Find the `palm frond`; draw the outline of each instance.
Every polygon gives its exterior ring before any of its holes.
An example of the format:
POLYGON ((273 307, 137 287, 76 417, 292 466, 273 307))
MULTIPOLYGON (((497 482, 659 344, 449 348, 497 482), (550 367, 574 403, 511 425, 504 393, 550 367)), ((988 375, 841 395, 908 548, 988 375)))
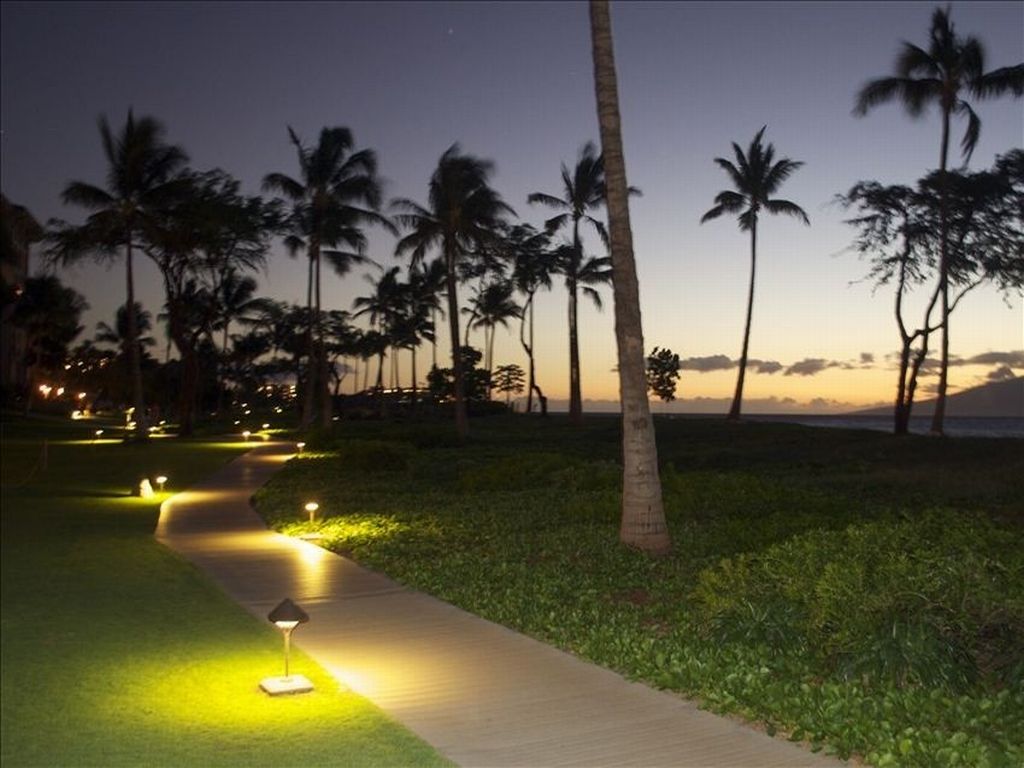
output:
POLYGON ((67 185, 62 193, 61 198, 63 203, 77 205, 92 210, 99 210, 113 206, 116 202, 114 197, 104 190, 93 185, 82 182, 72 182, 67 185))
POLYGON ((979 139, 981 126, 980 119, 967 102, 963 101, 959 101, 955 111, 962 116, 967 117, 967 125, 961 141, 961 145, 962 153, 965 163, 969 161, 979 139))
POLYGON ((274 172, 266 175, 262 182, 262 189, 266 192, 275 192, 283 195, 293 202, 298 202, 304 199, 306 192, 306 188, 302 184, 286 174, 274 172))
POLYGON ((795 217, 801 219, 805 224, 810 225, 809 219, 805 211, 799 206, 791 201, 779 199, 770 199, 764 201, 764 206, 767 211, 774 214, 783 214, 795 217))
POLYGON ((560 198, 544 193, 536 192, 528 195, 527 202, 531 204, 539 203, 555 209, 567 209, 571 207, 568 203, 560 198))
POLYGON ((917 46, 908 42, 903 42, 896 59, 894 69, 899 78, 908 79, 923 77, 937 79, 941 77, 941 72, 937 62, 928 52, 917 46))
POLYGON ((1024 63, 998 69, 982 75, 975 81, 973 91, 980 97, 990 97, 999 96, 1010 93, 1018 97, 1024 95, 1024 63))
POLYGON ((893 100, 899 100, 905 107, 910 115, 914 117, 920 116, 929 103, 940 98, 942 90, 942 81, 936 78, 918 79, 895 77, 889 77, 873 80, 866 84, 858 94, 854 114, 860 116, 865 115, 871 108, 893 100))

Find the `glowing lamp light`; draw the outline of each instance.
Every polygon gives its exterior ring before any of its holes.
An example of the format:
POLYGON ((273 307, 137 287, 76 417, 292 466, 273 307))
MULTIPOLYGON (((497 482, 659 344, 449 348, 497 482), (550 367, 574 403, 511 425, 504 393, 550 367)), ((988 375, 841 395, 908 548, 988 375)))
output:
POLYGON ((270 424, 268 423, 263 423, 261 428, 265 430, 270 428, 270 424))
POLYGON ((84 399, 87 395, 87 393, 85 392, 79 392, 76 397, 80 400, 84 399))
POLYGON ((64 387, 59 387, 56 392, 57 396, 63 396, 65 389, 64 387))
POLYGON ((243 441, 248 442, 249 438, 251 435, 250 431, 246 430, 242 432, 243 441))
POLYGON ((157 484, 160 492, 163 493, 165 485, 168 480, 168 476, 161 475, 154 478, 157 484))
POLYGON ((284 676, 270 677, 263 679, 260 683, 260 688, 271 696, 285 694, 294 694, 308 692, 313 690, 313 685, 304 675, 290 675, 290 639, 292 631, 300 624, 306 623, 310 620, 308 614, 290 599, 286 598, 268 614, 268 620, 275 624, 282 632, 284 636, 285 665, 284 676))
POLYGON ((152 498, 156 495, 148 478, 143 478, 140 482, 138 488, 138 494, 141 498, 148 499, 152 498))
POLYGON ((235 427, 236 426, 240 425, 240 420, 235 420, 234 423, 235 427))
POLYGON ((305 442, 296 442, 296 445, 297 453, 300 454, 302 453, 306 445, 305 442))

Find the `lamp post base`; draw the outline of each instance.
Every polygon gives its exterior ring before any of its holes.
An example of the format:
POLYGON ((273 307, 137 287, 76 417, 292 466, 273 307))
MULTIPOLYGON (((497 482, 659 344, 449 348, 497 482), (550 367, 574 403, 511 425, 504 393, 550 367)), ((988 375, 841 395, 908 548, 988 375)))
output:
POLYGON ((274 696, 279 695, 303 693, 313 691, 315 686, 303 675, 291 675, 286 677, 280 676, 264 678, 259 684, 261 689, 269 695, 274 696))

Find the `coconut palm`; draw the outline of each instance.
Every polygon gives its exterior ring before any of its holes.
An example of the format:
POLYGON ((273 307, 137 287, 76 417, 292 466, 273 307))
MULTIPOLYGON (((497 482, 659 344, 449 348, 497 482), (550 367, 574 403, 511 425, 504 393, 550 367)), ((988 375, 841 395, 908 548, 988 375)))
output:
MULTIPOLYGON (((537 192, 528 195, 528 203, 539 203, 563 212, 548 220, 545 225, 550 234, 571 225, 573 249, 578 253, 576 259, 581 264, 583 260, 583 248, 580 227, 581 223, 588 223, 596 230, 604 243, 608 242, 607 232, 603 223, 588 213, 605 205, 605 178, 603 157, 597 154, 596 146, 591 142, 586 142, 581 149, 573 172, 563 163, 561 169, 563 188, 563 197, 537 192)), ((580 377, 577 312, 577 284, 567 275, 567 286, 569 293, 570 400, 569 412, 571 421, 578 423, 582 420, 582 403, 580 377)))
POLYGON ((134 342, 138 349, 140 359, 146 355, 146 349, 154 347, 157 342, 152 336, 147 335, 152 328, 152 314, 136 302, 134 306, 134 313, 129 313, 126 305, 119 306, 116 311, 114 325, 101 321, 97 323, 94 339, 97 343, 109 344, 117 349, 122 360, 128 361, 132 360, 133 333, 134 329, 134 342))
POLYGON ((536 380, 534 353, 534 322, 533 315, 535 294, 542 288, 550 289, 556 264, 553 252, 549 248, 549 238, 546 233, 538 232, 528 225, 516 225, 505 236, 512 253, 514 262, 512 278, 516 287, 525 297, 522 307, 520 330, 520 340, 529 361, 526 413, 532 412, 534 391, 538 396, 542 414, 547 415, 547 400, 536 380))
POLYGON ((802 166, 803 162, 782 158, 776 161, 774 147, 771 143, 763 145, 764 126, 754 137, 745 154, 736 142, 732 142, 736 163, 720 157, 714 160, 729 176, 736 189, 722 191, 715 198, 715 206, 705 213, 700 220, 702 224, 726 213, 737 213, 740 230, 751 232, 751 267, 745 328, 736 389, 728 417, 731 421, 740 417, 753 307, 756 267, 757 223, 762 209, 769 213, 795 216, 809 225, 809 220, 804 210, 791 201, 771 197, 788 177, 802 166))
POLYGON ((647 398, 638 283, 636 273, 628 206, 628 188, 625 171, 610 16, 607 0, 590 0, 590 23, 598 120, 603 151, 607 162, 608 211, 611 234, 611 255, 614 265, 614 309, 622 414, 623 448, 623 489, 620 540, 627 545, 652 554, 666 554, 671 548, 663 507, 654 429, 647 398))
MULTIPOLYGON (((368 275, 364 278, 373 288, 373 292, 367 296, 356 297, 353 301, 353 308, 357 310, 352 317, 368 315, 371 324, 376 326, 377 333, 391 340, 393 327, 400 317, 404 304, 403 286, 398 277, 400 267, 393 267, 376 280, 368 275)), ((379 392, 383 387, 383 365, 387 344, 379 347, 379 364, 376 388, 379 392)))
POLYGON ((459 266, 474 252, 494 240, 496 230, 503 217, 514 212, 488 183, 494 164, 473 156, 461 154, 455 143, 443 153, 429 183, 428 206, 424 207, 408 199, 395 200, 393 206, 401 212, 396 218, 399 224, 411 231, 396 245, 396 255, 409 254, 414 265, 420 263, 432 247, 439 247, 445 264, 447 304, 454 378, 455 412, 456 429, 461 438, 468 435, 463 364, 459 354, 459 314, 457 288, 459 266))
POLYGON ((321 401, 320 416, 322 426, 330 425, 331 417, 321 307, 321 261, 325 258, 339 276, 345 275, 353 265, 367 261, 364 255, 366 239, 363 229, 364 225, 377 224, 392 232, 392 224, 380 214, 381 186, 377 176, 377 160, 373 150, 353 151, 354 143, 351 131, 344 127, 323 128, 315 147, 305 147, 290 126, 289 137, 297 152, 300 175, 298 180, 282 173, 269 173, 263 180, 263 189, 281 194, 292 205, 288 225, 290 233, 284 240, 291 256, 305 250, 308 260, 307 307, 310 311, 310 324, 307 328, 307 344, 308 364, 307 387, 302 416, 303 426, 313 422, 317 398, 321 401))
MULTIPOLYGON (((163 143, 164 127, 152 117, 135 118, 130 109, 126 121, 118 135, 114 135, 105 117, 99 119, 99 129, 107 165, 106 188, 78 181, 68 183, 62 194, 62 201, 93 211, 83 226, 74 227, 60 221, 51 222, 49 258, 66 264, 87 255, 100 259, 111 259, 120 248, 124 251, 126 268, 127 306, 135 305, 133 258, 143 232, 178 189, 181 182, 172 177, 187 163, 187 157, 181 148, 163 143)), ((140 359, 137 344, 130 344, 130 374, 138 437, 147 435, 140 359)), ((138 336, 134 313, 128 313, 126 333, 130 340, 138 336)))
MULTIPOLYGON (((920 116, 929 105, 936 104, 940 110, 942 122, 939 171, 943 176, 947 172, 951 117, 955 114, 968 120, 961 144, 964 161, 968 162, 980 135, 981 121, 964 96, 969 95, 977 99, 991 98, 1010 93, 1016 96, 1024 95, 1024 63, 985 72, 985 51, 981 42, 973 36, 959 38, 950 19, 950 9, 938 8, 933 12, 928 49, 903 41, 894 66, 895 75, 871 80, 858 91, 854 113, 861 117, 877 105, 898 100, 912 117, 920 116)), ((946 399, 949 343, 949 239, 945 184, 940 185, 940 254, 939 283, 941 298, 942 334, 940 376, 931 430, 933 434, 942 434, 946 399)))
POLYGON ((474 297, 473 307, 475 318, 473 325, 484 329, 486 356, 484 365, 488 375, 488 397, 490 393, 491 387, 490 379, 493 369, 493 349, 497 326, 501 325, 507 328, 509 320, 520 316, 521 309, 513 299, 514 285, 511 281, 498 281, 487 286, 474 297))

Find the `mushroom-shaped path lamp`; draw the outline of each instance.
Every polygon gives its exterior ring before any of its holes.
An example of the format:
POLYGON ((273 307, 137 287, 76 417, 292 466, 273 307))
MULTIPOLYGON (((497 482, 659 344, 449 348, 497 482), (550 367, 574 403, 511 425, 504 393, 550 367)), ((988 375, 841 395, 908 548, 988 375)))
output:
POLYGON ((313 684, 303 675, 291 675, 289 667, 290 657, 290 639, 291 633, 298 625, 310 621, 307 613, 287 597, 268 614, 268 619, 278 627, 284 633, 285 659, 285 665, 284 676, 264 678, 260 683, 260 688, 270 695, 292 694, 313 691, 313 684))

